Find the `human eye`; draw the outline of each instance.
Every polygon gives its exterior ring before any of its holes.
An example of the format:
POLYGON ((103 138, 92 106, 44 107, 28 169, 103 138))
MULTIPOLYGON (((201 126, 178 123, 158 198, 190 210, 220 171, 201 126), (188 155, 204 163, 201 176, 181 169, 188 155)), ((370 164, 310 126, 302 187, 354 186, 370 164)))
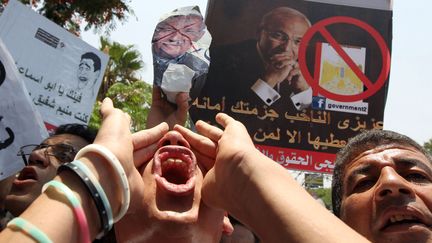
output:
POLYGON ((285 39, 283 34, 279 32, 273 32, 271 35, 272 37, 278 40, 283 40, 285 39))
POLYGON ((424 183, 431 182, 431 180, 426 176, 423 173, 415 171, 414 172, 410 172, 405 175, 404 177, 407 181, 415 183, 424 183))
POLYGON ((170 32, 174 32, 175 30, 170 26, 163 26, 156 29, 157 32, 164 32, 162 33, 170 32))
POLYGON ((355 183, 352 188, 351 193, 358 193, 366 191, 372 187, 374 186, 376 181, 373 178, 367 177, 361 179, 356 182, 355 183))
POLYGON ((36 146, 33 150, 34 151, 47 148, 50 146, 47 144, 40 144, 36 146))

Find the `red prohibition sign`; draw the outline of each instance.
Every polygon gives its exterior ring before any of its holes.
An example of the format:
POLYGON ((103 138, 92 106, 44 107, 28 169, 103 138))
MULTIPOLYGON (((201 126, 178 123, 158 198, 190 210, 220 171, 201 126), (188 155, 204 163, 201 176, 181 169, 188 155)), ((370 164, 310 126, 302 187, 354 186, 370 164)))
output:
POLYGON ((320 94, 333 100, 344 102, 352 102, 365 99, 375 94, 384 84, 389 74, 390 66, 390 54, 386 44, 382 37, 373 27, 362 21, 351 17, 341 16, 335 16, 319 21, 310 28, 303 37, 299 50, 299 65, 303 76, 312 88, 314 95, 320 94), (311 75, 307 67, 306 60, 306 50, 312 37, 318 32, 326 39, 333 48, 352 70, 368 89, 360 94, 352 95, 343 95, 330 92, 319 85, 318 73, 315 73, 315 78, 311 75), (342 48, 340 44, 335 40, 331 34, 326 28, 327 25, 346 23, 358 26, 368 32, 375 40, 381 52, 382 60, 382 69, 376 81, 372 83, 369 79, 342 48))

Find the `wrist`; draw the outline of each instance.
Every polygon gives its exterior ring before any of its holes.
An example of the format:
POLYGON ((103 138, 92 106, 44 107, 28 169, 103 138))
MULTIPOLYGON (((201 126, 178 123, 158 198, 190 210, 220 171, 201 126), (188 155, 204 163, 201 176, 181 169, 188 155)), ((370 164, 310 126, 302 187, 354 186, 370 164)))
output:
POLYGON ((268 84, 271 88, 273 88, 281 81, 276 78, 272 77, 272 75, 263 75, 262 80, 268 84))
MULTIPOLYGON (((69 171, 64 171, 60 173, 55 179, 61 182, 67 186, 74 194, 80 203, 85 215, 87 222, 87 226, 90 233, 91 239, 100 231, 101 225, 99 219, 99 214, 95 204, 90 194, 86 188, 85 184, 76 178, 75 174, 69 171)), ((70 203, 61 199, 63 203, 69 206, 70 203)), ((77 222, 76 216, 74 218, 77 222)), ((82 232, 78 233, 81 234, 82 232)))
POLYGON ((230 199, 226 207, 227 211, 236 216, 240 218, 244 216, 249 213, 244 206, 248 204, 251 199, 256 194, 250 194, 257 190, 253 188, 256 186, 255 178, 259 178, 254 174, 259 170, 261 159, 263 155, 257 150, 255 148, 248 150, 243 150, 242 154, 237 154, 237 156, 230 162, 234 166, 228 169, 233 173, 225 179, 227 180, 226 184, 231 186, 226 187, 227 192, 226 197, 230 199))

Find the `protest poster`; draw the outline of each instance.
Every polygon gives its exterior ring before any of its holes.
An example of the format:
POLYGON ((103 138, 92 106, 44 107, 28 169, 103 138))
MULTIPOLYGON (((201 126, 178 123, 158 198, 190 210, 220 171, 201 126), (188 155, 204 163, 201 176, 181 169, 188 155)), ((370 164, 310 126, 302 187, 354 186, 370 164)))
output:
POLYGON ((35 12, 30 8, 14 0, 9 2, 0 18, 0 36, 14 59, 19 73, 23 79, 32 100, 41 114, 47 127, 51 129, 66 123, 73 123, 88 124, 96 97, 101 83, 108 60, 108 56, 85 42, 76 36, 35 12))
POLYGON ((227 1, 209 0, 206 21, 207 26, 212 35, 212 43, 210 49, 211 62, 206 82, 199 97, 193 100, 190 112, 191 118, 195 121, 199 119, 215 124, 215 115, 219 112, 224 112, 245 124, 257 149, 286 168, 297 170, 325 173, 331 173, 334 167, 335 153, 346 144, 349 138, 364 130, 383 128, 383 117, 389 77, 392 30, 392 4, 391 0, 366 1, 312 0, 227 1))
POLYGON ((193 99, 198 96, 204 84, 208 70, 210 59, 208 52, 211 41, 211 36, 205 25, 203 17, 198 6, 188 6, 175 9, 171 12, 162 15, 155 29, 152 40, 152 48, 154 72, 154 78, 153 85, 159 87, 163 96, 171 103, 176 104, 176 97, 179 92, 189 93, 189 96, 193 99))
POLYGON ((48 136, 42 118, 32 103, 21 77, 18 73, 13 60, 0 38, 0 96, 3 100, 0 104, 0 181, 24 168, 24 163, 21 157, 17 156, 20 147, 29 144, 38 144, 48 136))

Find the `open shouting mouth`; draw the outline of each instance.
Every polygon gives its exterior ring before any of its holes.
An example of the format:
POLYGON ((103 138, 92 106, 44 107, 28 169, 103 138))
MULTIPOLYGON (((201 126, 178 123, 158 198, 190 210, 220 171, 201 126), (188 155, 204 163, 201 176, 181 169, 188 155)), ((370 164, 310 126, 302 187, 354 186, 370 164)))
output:
POLYGON ((196 169, 197 165, 195 156, 189 148, 178 145, 165 145, 156 152, 154 156, 153 173, 159 188, 163 189, 167 192, 174 195, 186 195, 192 193, 194 190, 196 169))

